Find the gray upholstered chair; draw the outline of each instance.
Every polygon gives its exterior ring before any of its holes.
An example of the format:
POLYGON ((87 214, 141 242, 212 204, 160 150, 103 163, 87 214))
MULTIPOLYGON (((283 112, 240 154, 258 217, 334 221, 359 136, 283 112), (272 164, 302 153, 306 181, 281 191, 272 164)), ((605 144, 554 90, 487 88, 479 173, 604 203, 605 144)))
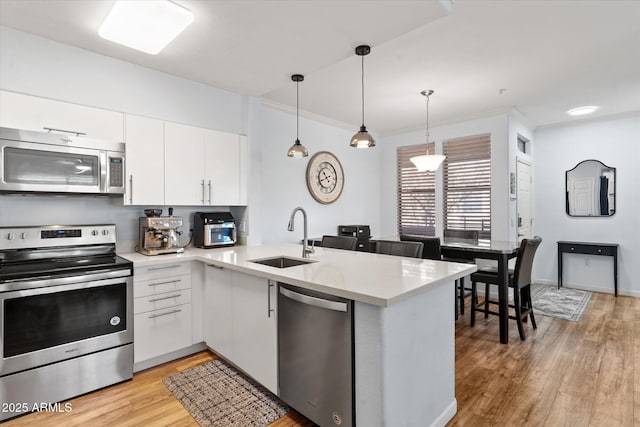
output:
MULTIPOLYGON (((444 241, 448 242, 477 244, 479 239, 479 232, 475 230, 444 229, 444 241)), ((471 295, 471 288, 466 288, 464 282, 464 277, 456 280, 456 286, 457 290, 456 293, 458 304, 456 307, 456 320, 458 317, 458 312, 463 316, 465 311, 464 306, 465 302, 465 298, 471 295)), ((474 260, 464 259, 445 258, 442 260, 446 261, 464 263, 474 263, 474 260)))
POLYGON ((323 247, 339 249, 352 250, 356 250, 357 241, 357 237, 347 236, 335 236, 325 235, 322 237, 321 246, 323 247))
POLYGON ((376 252, 379 254, 383 254, 401 256, 418 258, 422 258, 423 243, 419 242, 376 240, 376 252))
POLYGON ((423 243, 422 259, 442 260, 440 238, 438 237, 417 236, 407 235, 401 235, 399 240, 404 241, 419 242, 423 243))
MULTIPOLYGON (((514 302, 508 306, 515 309, 515 315, 509 317, 517 322, 518 329, 521 340, 526 340, 523 327, 523 321, 530 317, 532 326, 535 330, 537 327, 533 310, 530 286, 532 280, 531 276, 534 257, 537 250, 542 240, 539 236, 532 238, 522 240, 516 260, 515 270, 509 272, 509 285, 513 290, 513 298, 514 302)), ((497 285, 500 283, 497 271, 480 271, 471 274, 472 286, 472 293, 471 316, 470 322, 471 326, 475 326, 475 315, 476 311, 483 312, 487 318, 489 314, 496 315, 500 314, 490 310, 490 305, 496 305, 500 302, 490 299, 490 285, 497 285), (478 304, 477 291, 477 282, 485 283, 485 298, 482 304, 478 304)))

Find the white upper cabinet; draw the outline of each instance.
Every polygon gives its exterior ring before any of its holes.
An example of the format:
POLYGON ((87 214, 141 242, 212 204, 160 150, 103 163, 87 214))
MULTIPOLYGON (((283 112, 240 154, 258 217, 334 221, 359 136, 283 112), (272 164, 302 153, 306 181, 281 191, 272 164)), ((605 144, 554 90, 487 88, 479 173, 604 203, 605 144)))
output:
POLYGON ((123 200, 125 205, 164 205, 164 121, 126 114, 125 119, 125 136, 126 158, 126 192, 123 200))
POLYGON ((165 122, 165 157, 164 162, 165 180, 165 205, 204 205, 206 201, 204 148, 205 140, 205 129, 197 127, 165 122))
POLYGON ((207 188, 207 199, 204 204, 213 205, 242 205, 246 203, 246 137, 234 134, 211 130, 206 130, 205 137, 205 181, 207 188))
POLYGON ((12 128, 45 132, 50 129, 57 133, 83 134, 88 137, 119 142, 124 141, 124 119, 122 113, 111 111, 43 98, 6 91, 0 91, 0 126, 12 128))

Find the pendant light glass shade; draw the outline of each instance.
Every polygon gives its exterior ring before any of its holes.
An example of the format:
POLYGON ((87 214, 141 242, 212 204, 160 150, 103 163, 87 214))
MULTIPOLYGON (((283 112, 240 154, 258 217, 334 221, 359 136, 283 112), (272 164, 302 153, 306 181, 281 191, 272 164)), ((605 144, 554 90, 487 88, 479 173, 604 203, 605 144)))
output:
POLYGON ((375 147, 375 139, 368 133, 364 123, 364 57, 370 53, 370 46, 366 45, 361 45, 355 48, 356 55, 361 56, 362 60, 362 124, 359 131, 352 138, 350 142, 350 147, 361 148, 375 147))
POLYGON ((287 153, 288 157, 308 157, 308 151, 301 143, 298 136, 299 128, 299 82, 304 81, 304 76, 299 74, 295 74, 291 76, 292 81, 296 82, 296 138, 295 142, 289 149, 287 153))
MULTIPOLYGON (((445 155, 430 155, 426 152, 424 155, 416 156, 410 158, 410 161, 415 165, 417 170, 423 172, 429 171, 434 172, 437 170, 445 159, 445 155)), ((435 92, 432 90, 425 90, 420 93, 426 97, 426 143, 429 143, 429 96, 435 92)))

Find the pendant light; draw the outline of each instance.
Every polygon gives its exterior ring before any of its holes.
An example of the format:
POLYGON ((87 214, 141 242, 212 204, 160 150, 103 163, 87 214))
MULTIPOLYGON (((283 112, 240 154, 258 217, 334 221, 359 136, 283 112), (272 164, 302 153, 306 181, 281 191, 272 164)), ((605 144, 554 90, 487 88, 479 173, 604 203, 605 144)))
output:
POLYGON ((359 131, 352 138, 350 142, 350 147, 361 148, 375 147, 375 139, 368 133, 364 123, 364 57, 370 53, 370 46, 366 45, 361 45, 355 48, 356 55, 361 56, 362 60, 362 124, 359 131))
MULTIPOLYGON (((445 155, 429 155, 428 152, 423 155, 411 157, 410 160, 416 167, 419 171, 423 172, 427 171, 434 172, 438 169, 445 158, 445 155)), ((420 93, 426 97, 426 143, 429 143, 429 96, 433 94, 434 90, 425 90, 420 93)))
POLYGON ((296 82, 296 138, 295 142, 289 149, 287 155, 290 157, 308 157, 308 150, 301 144, 298 136, 299 130, 299 82, 304 81, 304 76, 300 74, 295 74, 291 76, 292 81, 296 82))

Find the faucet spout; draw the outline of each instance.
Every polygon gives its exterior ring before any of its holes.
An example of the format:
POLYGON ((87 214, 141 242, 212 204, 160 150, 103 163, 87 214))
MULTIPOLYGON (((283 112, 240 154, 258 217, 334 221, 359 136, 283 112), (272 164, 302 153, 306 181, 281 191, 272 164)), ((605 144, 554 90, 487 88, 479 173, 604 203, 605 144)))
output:
POLYGON ((295 215, 298 211, 302 213, 303 217, 303 231, 304 235, 303 240, 303 249, 302 258, 308 258, 311 253, 314 253, 314 248, 308 245, 308 238, 307 229, 308 231, 307 222, 307 215, 305 210, 301 207, 297 207, 292 211, 288 225, 288 231, 294 231, 294 223, 295 215))

